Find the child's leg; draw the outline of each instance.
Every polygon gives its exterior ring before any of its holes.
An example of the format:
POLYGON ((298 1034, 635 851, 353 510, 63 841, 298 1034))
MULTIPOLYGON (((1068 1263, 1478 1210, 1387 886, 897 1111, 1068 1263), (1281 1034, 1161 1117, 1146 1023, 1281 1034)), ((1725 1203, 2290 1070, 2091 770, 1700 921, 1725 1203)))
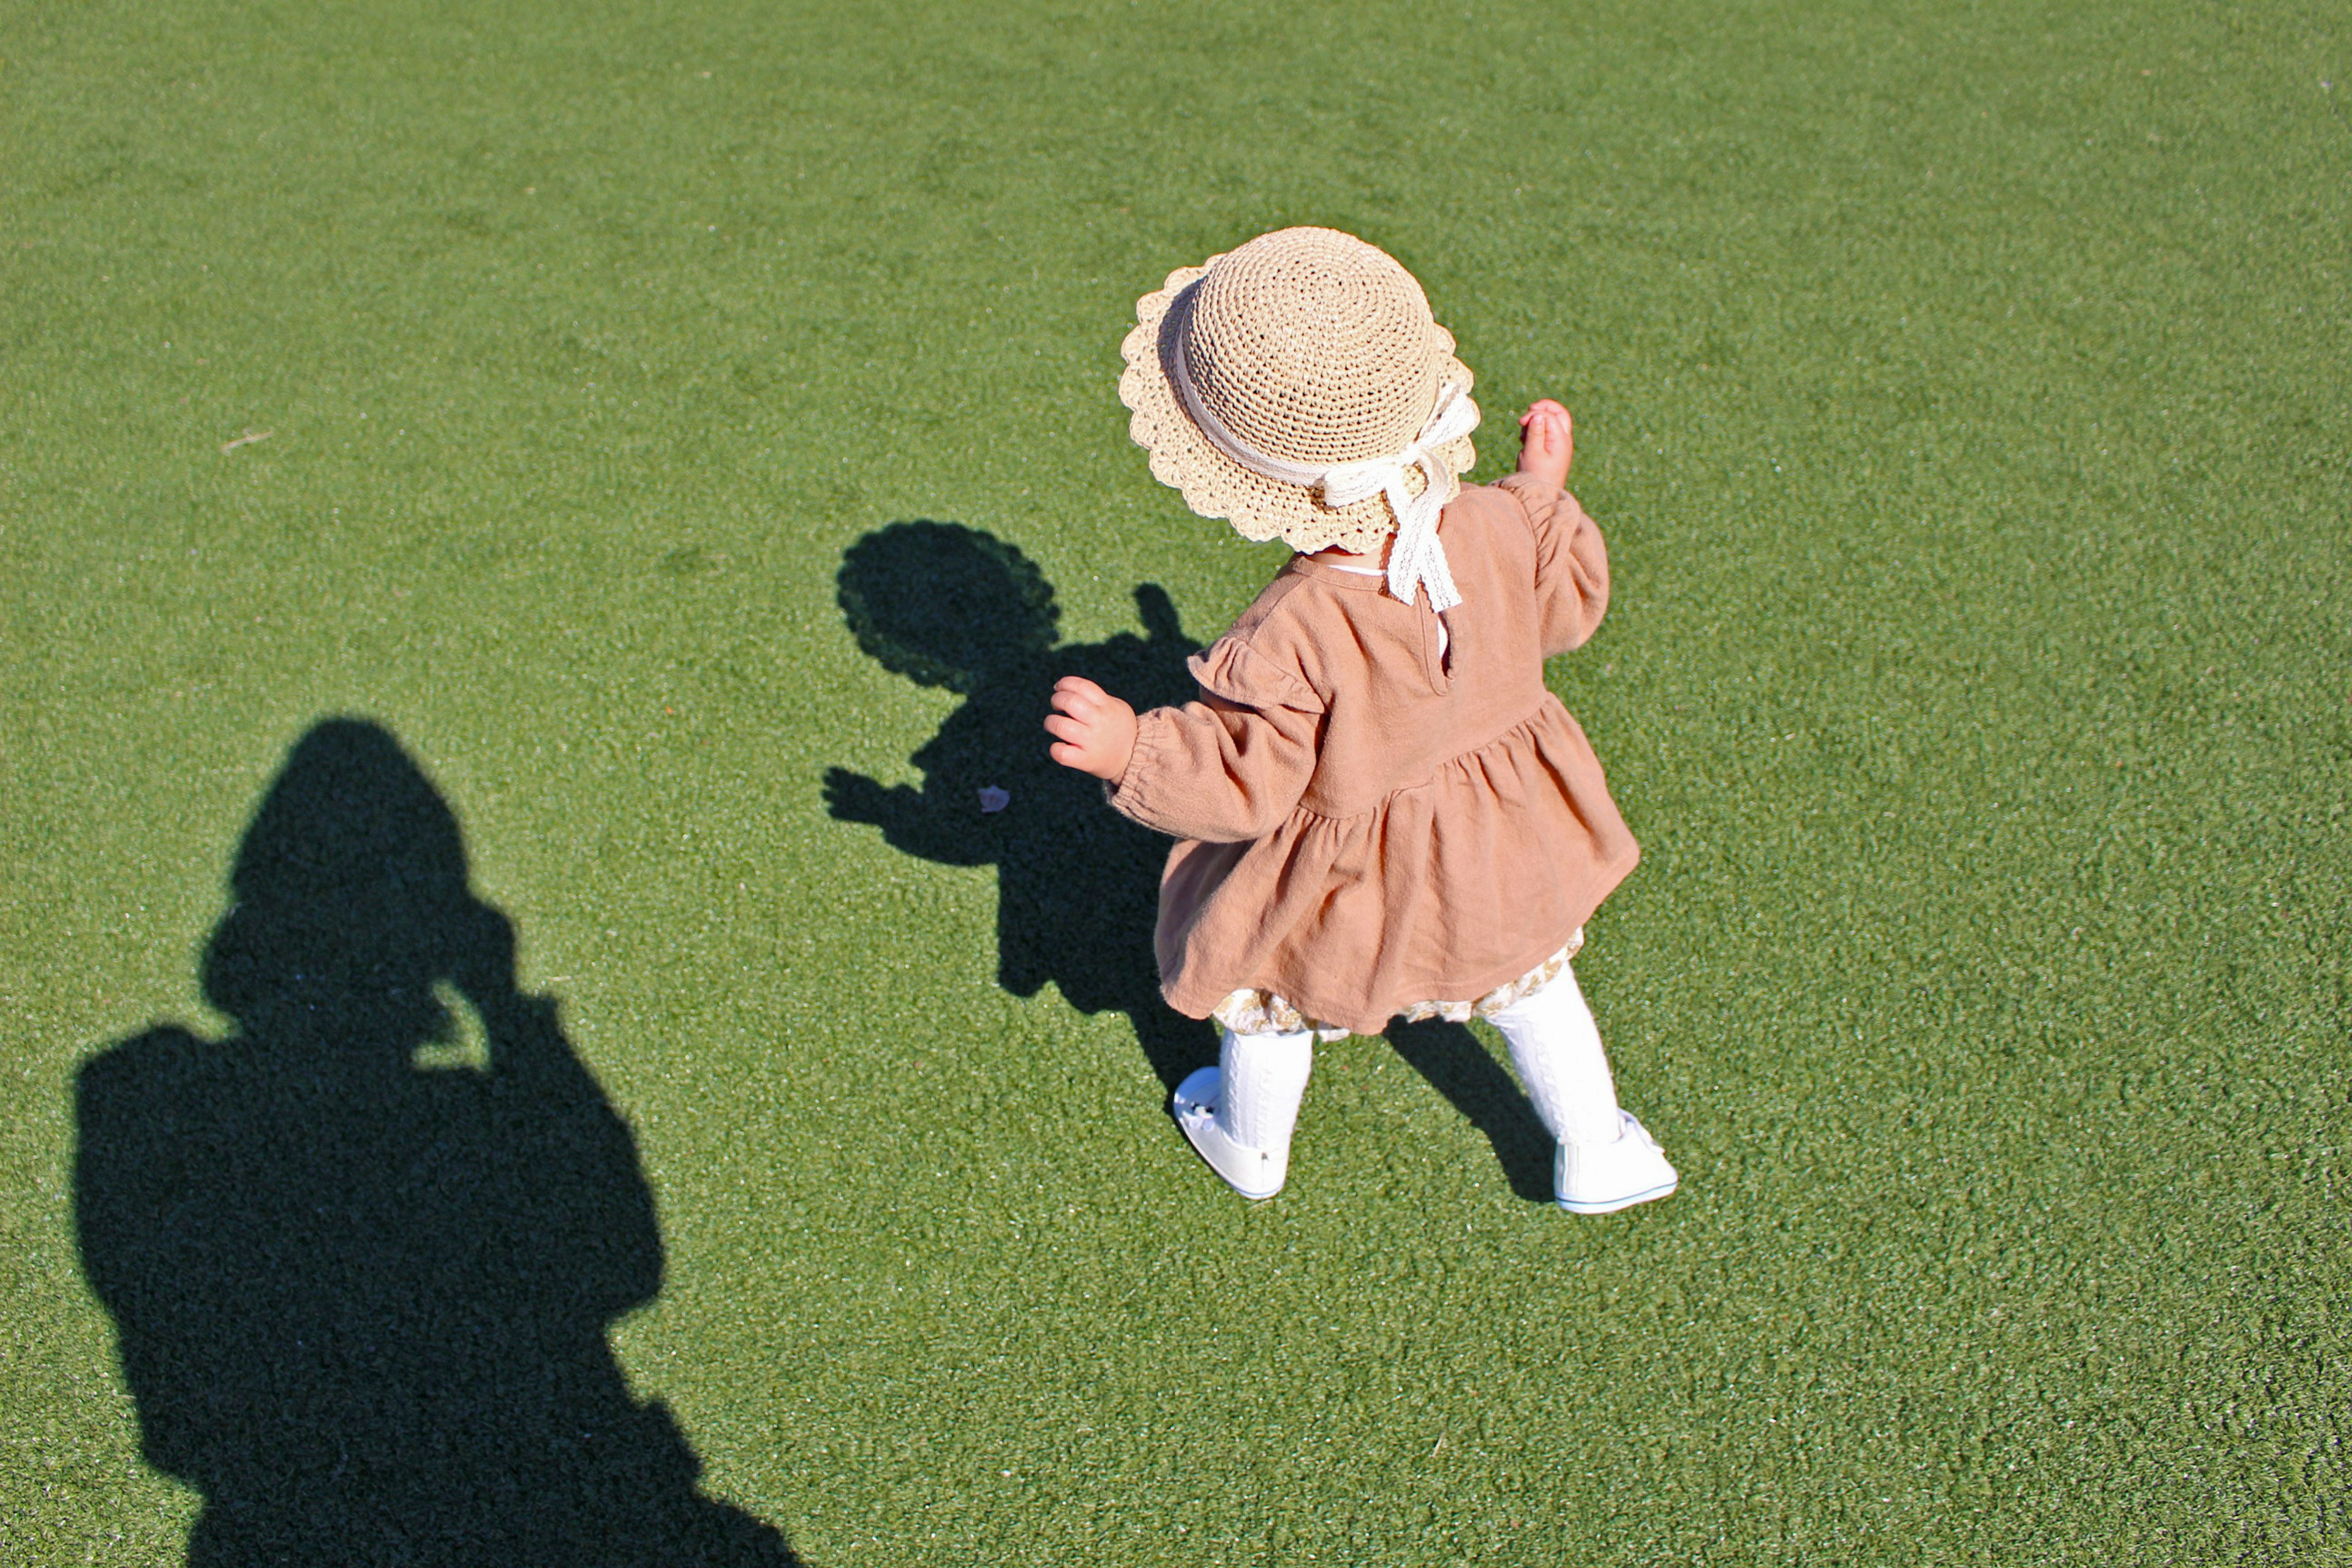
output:
POLYGON ((1620 1109, 1599 1032, 1570 969, 1566 969, 1534 994, 1490 1016, 1510 1045, 1513 1060, 1540 1118, 1556 1137, 1555 1194, 1561 1206, 1580 1213, 1606 1213, 1667 1195, 1675 1189, 1679 1176, 1641 1123, 1620 1109))
POLYGON ((1223 1036, 1220 1058, 1222 1086, 1217 1112, 1218 1125, 1241 1147, 1274 1152, 1286 1159, 1312 1067, 1314 1040, 1311 1033, 1241 1036, 1226 1029, 1223 1036))
POLYGON ((1589 1143, 1614 1142, 1621 1131, 1621 1117, 1611 1071, 1598 1029, 1570 968, 1564 966, 1555 979, 1490 1018, 1508 1042, 1514 1064, 1542 1122, 1560 1142, 1589 1143))
POLYGON ((1286 1182, 1290 1141, 1312 1066, 1313 1033, 1237 1035, 1229 1029, 1223 1034, 1219 1068, 1201 1069, 1188 1077, 1173 1096, 1172 1110, 1181 1130, 1214 1170, 1245 1197, 1272 1197, 1286 1182))

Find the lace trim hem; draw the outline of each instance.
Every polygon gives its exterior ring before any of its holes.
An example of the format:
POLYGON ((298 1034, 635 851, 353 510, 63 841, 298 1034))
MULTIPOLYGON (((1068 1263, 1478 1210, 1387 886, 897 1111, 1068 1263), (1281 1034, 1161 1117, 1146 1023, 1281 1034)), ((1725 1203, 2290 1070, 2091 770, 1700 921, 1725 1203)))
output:
MULTIPOLYGON (((1435 1019, 1461 1024, 1508 1008, 1541 989, 1565 969, 1583 946, 1584 933, 1580 926, 1560 949, 1522 976, 1471 1000, 1420 1001, 1401 1010, 1400 1015, 1407 1023, 1435 1019)), ((1234 990, 1213 1010, 1212 1017, 1237 1035, 1313 1033, 1326 1043, 1346 1037, 1355 1031, 1310 1017, 1280 994, 1258 987, 1234 990)))

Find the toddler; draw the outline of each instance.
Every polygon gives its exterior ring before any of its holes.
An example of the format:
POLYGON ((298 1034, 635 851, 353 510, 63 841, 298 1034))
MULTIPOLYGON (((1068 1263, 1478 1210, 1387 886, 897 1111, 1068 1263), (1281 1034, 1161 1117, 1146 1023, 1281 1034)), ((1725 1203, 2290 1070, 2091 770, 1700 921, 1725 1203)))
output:
POLYGON ((1219 1063, 1186 1077, 1172 1097, 1173 1118, 1209 1165, 1246 1198, 1279 1192, 1316 1040, 1382 1030, 1391 1017, 1487 1018, 1503 1033, 1536 1110, 1558 1142, 1553 1185, 1563 1208, 1601 1214, 1669 1194, 1678 1176, 1640 1122, 1619 1108, 1599 1034, 1570 970, 1587 917, 1634 865, 1638 854, 1583 732, 1543 682, 1543 659, 1589 639, 1606 607, 1608 566, 1601 534, 1562 487, 1573 449, 1569 413, 1549 399, 1528 408, 1517 472, 1489 487, 1462 488, 1478 418, 1465 368, 1411 274, 1376 247, 1333 230, 1275 231, 1170 279, 1140 301, 1119 390, 1156 477, 1252 541, 1280 537, 1297 552, 1228 633, 1189 662, 1201 699, 1142 713, 1081 677, 1058 681, 1046 723, 1055 762, 1099 776, 1118 812, 1178 839, 1162 878, 1155 944, 1163 996, 1180 1012, 1223 1025, 1219 1063))

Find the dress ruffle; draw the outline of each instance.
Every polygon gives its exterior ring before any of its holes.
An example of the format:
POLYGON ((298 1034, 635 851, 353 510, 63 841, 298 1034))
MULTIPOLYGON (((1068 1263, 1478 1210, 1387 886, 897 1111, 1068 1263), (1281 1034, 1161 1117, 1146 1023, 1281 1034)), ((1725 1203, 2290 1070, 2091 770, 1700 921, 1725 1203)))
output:
MULTIPOLYGON (((1585 936, 1580 927, 1559 951, 1520 978, 1470 1000, 1427 1000, 1404 1006, 1398 1015, 1407 1023, 1433 1020, 1465 1024, 1474 1017, 1489 1017, 1525 1000, 1559 975, 1581 949, 1585 936)), ((1211 1014, 1215 1020, 1236 1035, 1292 1034, 1310 1032, 1326 1044, 1347 1037, 1357 1031, 1307 1016, 1286 997, 1260 988, 1244 988, 1233 991, 1211 1014)))
MULTIPOLYGON (((1299 807, 1275 832, 1249 843, 1180 843, 1163 879, 1159 958, 1170 1003, 1192 1016, 1208 1016, 1239 987, 1265 991, 1324 1027, 1376 1033, 1397 1012, 1433 998, 1476 998, 1524 977, 1563 946, 1633 865, 1639 852, 1601 784, 1600 764, 1580 726, 1548 691, 1531 713, 1499 735, 1441 764, 1427 780, 1391 792, 1368 811, 1336 818, 1299 807), (1344 967, 1331 963, 1335 952, 1352 954, 1344 967)), ((1222 670, 1255 669, 1246 658, 1227 658, 1222 670)))
POLYGON ((1309 685, 1242 640, 1224 637, 1188 659, 1188 668, 1203 691, 1238 705, 1262 710, 1277 707, 1307 713, 1321 713, 1326 706, 1309 685))

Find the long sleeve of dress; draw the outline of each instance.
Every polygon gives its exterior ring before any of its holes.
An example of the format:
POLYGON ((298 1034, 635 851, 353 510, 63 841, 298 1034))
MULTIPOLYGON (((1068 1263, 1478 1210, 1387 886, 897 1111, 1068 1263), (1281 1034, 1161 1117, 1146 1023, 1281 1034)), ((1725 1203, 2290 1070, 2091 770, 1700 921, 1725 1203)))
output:
POLYGON ((1129 767, 1109 795, 1111 805, 1147 827, 1184 839, 1234 843, 1263 838, 1295 810, 1314 772, 1324 705, 1307 682, 1234 638, 1226 638, 1189 661, 1203 697, 1180 707, 1156 709, 1139 716, 1135 750, 1129 767))
POLYGON ((1539 605, 1542 651, 1547 658, 1577 648, 1589 639, 1605 614, 1609 595, 1609 568, 1605 545, 1599 531, 1572 494, 1528 476, 1514 474, 1497 481, 1523 508, 1536 541, 1536 588, 1539 605))

